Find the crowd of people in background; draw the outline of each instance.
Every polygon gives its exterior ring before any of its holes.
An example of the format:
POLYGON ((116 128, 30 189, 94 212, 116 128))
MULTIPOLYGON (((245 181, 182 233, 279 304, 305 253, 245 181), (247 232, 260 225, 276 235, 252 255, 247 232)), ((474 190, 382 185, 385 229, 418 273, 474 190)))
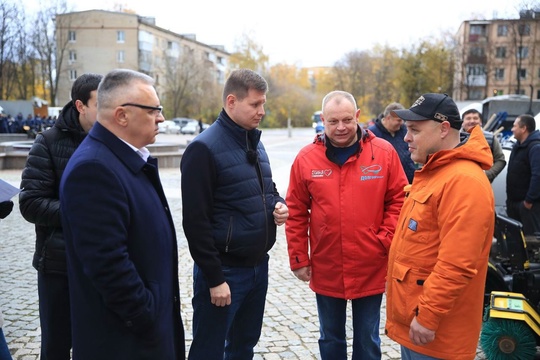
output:
POLYGON ((25 134, 31 132, 36 134, 51 127, 55 124, 57 117, 55 116, 42 117, 38 114, 36 115, 28 114, 25 119, 22 113, 18 113, 14 118, 11 114, 0 114, 0 133, 21 133, 25 134))

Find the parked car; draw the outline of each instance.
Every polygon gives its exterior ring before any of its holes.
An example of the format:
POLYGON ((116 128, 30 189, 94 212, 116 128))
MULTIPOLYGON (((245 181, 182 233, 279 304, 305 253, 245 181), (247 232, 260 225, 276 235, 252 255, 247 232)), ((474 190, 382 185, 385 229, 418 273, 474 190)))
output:
POLYGON ((183 117, 176 117, 178 118, 173 118, 172 121, 176 123, 180 128, 180 129, 190 122, 193 121, 197 121, 197 120, 189 118, 183 117))
POLYGON ((315 126, 314 129, 315 127, 315 132, 318 134, 320 134, 324 132, 324 125, 322 121, 318 121, 315 126))
POLYGON ((172 134, 179 134, 181 130, 180 126, 175 123, 174 121, 170 120, 166 120, 158 124, 159 133, 172 134))
POLYGON ((183 134, 195 134, 199 132, 199 125, 197 120, 194 120, 187 122, 187 124, 182 127, 180 131, 183 134))

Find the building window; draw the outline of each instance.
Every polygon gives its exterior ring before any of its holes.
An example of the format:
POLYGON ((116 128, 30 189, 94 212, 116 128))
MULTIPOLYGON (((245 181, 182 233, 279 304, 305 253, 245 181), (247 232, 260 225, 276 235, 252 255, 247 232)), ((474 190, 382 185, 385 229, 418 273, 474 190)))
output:
POLYGON ((504 80, 505 70, 504 68, 499 68, 495 69, 495 80, 504 80))
POLYGON ((519 35, 524 36, 529 36, 530 34, 530 25, 528 24, 519 24, 518 27, 518 31, 519 35))
POLYGON ((537 90, 537 99, 540 99, 540 90, 537 90))
POLYGON ((121 50, 117 52, 117 62, 119 63, 123 63, 125 60, 125 52, 122 50, 121 50))
POLYGON ((75 70, 69 70, 69 78, 71 81, 75 81, 77 78, 77 71, 75 70))
POLYGON ((117 43, 124 43, 125 41, 125 35, 124 31, 117 31, 117 43))
POLYGON ((484 48, 482 47, 473 47, 471 48, 470 49, 470 55, 472 56, 479 57, 483 57, 484 55, 484 48))
POLYGON ((77 60, 76 51, 72 50, 70 50, 69 53, 69 62, 72 63, 76 61, 77 60))
POLYGON ((467 66, 467 74, 470 75, 485 75, 485 66, 482 64, 470 64, 468 65, 467 66))
POLYGON ((506 47, 497 47, 496 50, 496 58, 506 58, 506 47))
POLYGON ((470 30, 470 34, 472 35, 476 35, 485 36, 485 25, 472 25, 470 30))
POLYGON ((526 46, 520 46, 519 45, 517 54, 516 54, 518 58, 524 59, 528 57, 528 47, 526 46))
POLYGON ((483 90, 477 89, 471 89, 469 92, 468 100, 480 100, 484 98, 484 94, 483 90))
POLYGON ((517 70, 517 76, 522 80, 526 79, 527 77, 527 70, 522 68, 517 70))
POLYGON ((538 78, 540 78, 540 68, 538 68, 538 78))
POLYGON ((506 37, 508 34, 508 25, 504 24, 502 25, 498 25, 497 30, 497 36, 502 37, 506 37))
POLYGON ((76 40, 76 32, 72 30, 71 29, 68 33, 68 38, 69 42, 75 42, 76 40))
POLYGON ((515 92, 520 95, 525 95, 525 89, 521 88, 522 89, 518 89, 520 90, 515 92))

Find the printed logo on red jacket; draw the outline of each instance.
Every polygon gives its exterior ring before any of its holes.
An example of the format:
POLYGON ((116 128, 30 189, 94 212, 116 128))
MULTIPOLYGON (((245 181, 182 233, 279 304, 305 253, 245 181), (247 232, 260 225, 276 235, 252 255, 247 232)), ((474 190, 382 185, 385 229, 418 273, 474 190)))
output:
POLYGON ((360 166, 360 168, 361 172, 366 175, 361 176, 361 181, 377 179, 383 178, 383 176, 377 174, 382 170, 382 166, 380 165, 371 165, 369 166, 360 166))
POLYGON ((331 176, 332 174, 332 170, 330 169, 312 169, 311 172, 311 177, 314 178, 326 178, 331 176))

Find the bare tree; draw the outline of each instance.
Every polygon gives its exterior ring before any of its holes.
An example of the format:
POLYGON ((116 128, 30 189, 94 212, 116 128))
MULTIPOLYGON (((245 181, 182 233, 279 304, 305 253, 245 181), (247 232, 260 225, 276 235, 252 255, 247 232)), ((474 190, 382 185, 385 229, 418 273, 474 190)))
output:
POLYGON ((15 72, 13 71, 17 61, 16 57, 14 53, 13 44, 16 43, 17 33, 20 27, 18 24, 20 24, 18 15, 21 10, 17 3, 7 0, 0 0, 0 99, 7 99, 12 92, 13 86, 15 79, 15 72))
POLYGON ((366 96, 371 95, 371 90, 374 85, 373 70, 373 58, 368 51, 354 51, 349 53, 348 53, 334 65, 334 72, 337 83, 337 87, 352 94, 356 97, 359 106, 366 103, 366 96))
MULTIPOLYGON (((31 32, 32 45, 35 50, 39 63, 39 84, 43 91, 44 96, 48 98, 52 106, 56 106, 56 101, 59 77, 57 76, 62 70, 62 60, 67 49, 68 39, 67 33, 62 32, 58 34, 55 31, 55 23, 56 15, 68 12, 66 0, 56 0, 54 1, 41 2, 39 11, 37 12, 32 33, 31 32)), ((68 28, 68 25, 64 24, 59 28, 68 28)))
POLYGON ((165 91, 165 103, 167 108, 171 109, 168 115, 173 117, 182 116, 192 116, 200 114, 206 90, 215 82, 211 75, 208 65, 202 58, 197 57, 194 51, 186 51, 184 48, 184 52, 178 57, 171 57, 164 53, 166 78, 165 91))

